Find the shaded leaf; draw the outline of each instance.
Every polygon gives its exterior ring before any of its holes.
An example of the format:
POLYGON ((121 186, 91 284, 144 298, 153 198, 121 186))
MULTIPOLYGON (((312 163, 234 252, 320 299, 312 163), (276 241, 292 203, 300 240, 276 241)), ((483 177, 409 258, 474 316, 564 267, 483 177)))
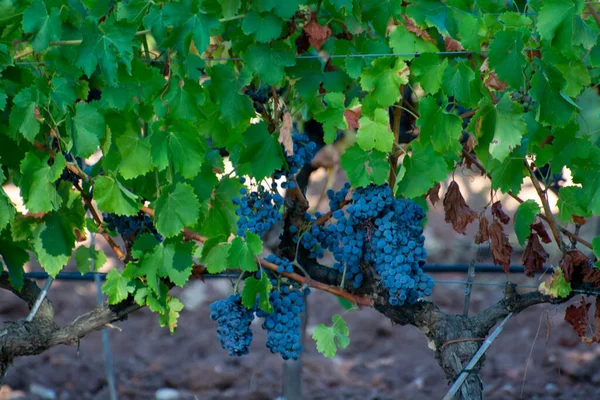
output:
POLYGON ((536 272, 543 272, 544 262, 548 259, 549 255, 548 254, 540 243, 538 235, 532 232, 527 241, 527 245, 524 251, 522 261, 523 259, 524 271, 528 277, 533 277, 536 272))

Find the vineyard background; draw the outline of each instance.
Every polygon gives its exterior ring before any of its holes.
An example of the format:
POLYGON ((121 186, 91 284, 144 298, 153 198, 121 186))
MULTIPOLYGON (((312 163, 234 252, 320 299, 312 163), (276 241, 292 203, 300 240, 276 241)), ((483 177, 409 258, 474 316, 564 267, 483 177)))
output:
MULTIPOLYGON (((156 316, 147 309, 131 314, 126 322, 115 324, 119 329, 108 329, 116 385, 120 399, 153 399, 158 389, 172 388, 178 391, 182 399, 274 399, 281 395, 283 362, 279 357, 272 357, 264 345, 266 334, 257 328, 250 354, 242 358, 231 358, 220 346, 214 333, 215 323, 209 320, 208 305, 231 292, 232 282, 228 279, 212 279, 205 282, 195 281, 174 292, 185 304, 175 336, 156 324, 156 316)), ((359 399, 442 398, 448 389, 447 382, 422 334, 412 326, 396 327, 374 310, 368 309, 344 314, 351 332, 351 345, 330 361, 317 352, 310 334, 317 324, 342 311, 337 299, 316 290, 309 298, 309 315, 302 382, 305 399, 359 399)), ((563 320, 566 306, 580 302, 577 296, 559 307, 547 304, 529 308, 513 318, 486 353, 486 367, 482 371, 487 399, 574 399, 595 398, 600 380, 600 350, 597 346, 587 347, 574 335, 571 327, 563 320)), ((43 399, 35 395, 42 388, 51 389, 59 399, 107 399, 109 395, 103 358, 101 333, 96 331, 82 340, 80 348, 56 347, 40 356, 19 358, 8 375, 0 399, 43 399)), ((435 207, 430 207, 425 235, 429 264, 492 264, 488 245, 474 246, 472 239, 478 228, 472 223, 466 236, 456 234, 444 220, 443 208, 440 203, 435 207)), ((94 283, 58 281, 53 284, 49 297, 55 306, 59 323, 67 323, 96 304, 96 287, 94 283)), ((474 285, 471 297, 471 316, 503 298, 502 284, 508 280, 523 285, 540 285, 540 276, 530 280, 521 273, 504 274, 478 273, 473 280, 493 285, 474 285)), ((454 177, 469 204, 478 211, 485 206, 489 192, 489 181, 466 169, 454 177)), ((438 283, 431 299, 446 312, 462 313, 465 285, 438 283)), ((4 290, 0 295, 0 321, 15 320, 27 313, 27 305, 4 290)), ((307 196, 312 205, 317 203, 328 178, 324 168, 313 173, 307 196)), ((596 216, 581 228, 581 236, 588 240, 597 235, 598 221, 596 216)), ((436 273, 431 276, 437 280, 465 280, 466 275, 459 273, 436 273)), ((513 217, 517 203, 500 195, 506 213, 513 217)), ((343 171, 339 168, 330 182, 337 190, 346 179, 343 171)), ((520 195, 523 199, 535 199, 535 190, 525 184, 520 195)), ((116 257, 111 257, 101 271, 123 266, 116 257)), ((547 245, 551 262, 558 263, 559 252, 547 245)), ((513 265, 520 265, 522 250, 518 247, 512 257, 513 265)), ((108 245, 99 237, 97 245, 110 254, 108 245)), ((36 264, 30 263, 27 271, 42 271, 36 264)), ((16 200, 14 187, 6 187, 7 192, 16 200)), ((555 207, 556 197, 550 192, 550 202, 555 207)), ((73 263, 64 271, 77 271, 73 263)), ((445 193, 448 182, 441 187, 440 195, 445 193)))

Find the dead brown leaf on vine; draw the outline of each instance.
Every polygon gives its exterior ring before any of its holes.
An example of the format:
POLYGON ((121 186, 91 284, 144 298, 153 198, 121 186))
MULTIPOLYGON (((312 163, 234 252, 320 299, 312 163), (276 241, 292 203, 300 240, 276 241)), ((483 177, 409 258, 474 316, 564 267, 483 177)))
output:
POLYGON ((493 220, 490 231, 492 256, 495 264, 502 266, 504 272, 508 274, 510 270, 512 247, 509 242, 508 236, 504 232, 503 226, 497 220, 493 220))
POLYGON ((441 186, 441 185, 438 181, 433 187, 429 189, 425 196, 425 197, 429 199, 433 206, 435 207, 436 203, 440 200, 439 193, 441 186))
POLYGON ((496 201, 492 206, 492 215, 499 219, 502 223, 506 225, 510 221, 510 217, 503 211, 501 202, 500 201, 496 201))
POLYGON ((358 130, 360 125, 359 124, 359 119, 361 115, 361 107, 356 107, 358 108, 350 109, 346 109, 344 112, 344 116, 349 129, 352 130, 358 130))
POLYGON ((573 250, 566 253, 563 257, 559 265, 563 271, 566 282, 571 282, 574 278, 574 274, 576 280, 579 281, 581 274, 588 266, 590 261, 589 258, 579 251, 577 250, 573 250))
POLYGON ((487 218, 488 217, 482 216, 479 219, 479 228, 477 233, 475 237, 475 244, 480 244, 484 243, 488 241, 490 237, 489 228, 489 222, 487 218))
POLYGON ((548 244, 552 242, 552 240, 547 232, 545 227, 541 221, 539 221, 531 225, 531 228, 539 235, 542 242, 548 244))
POLYGON ((580 338, 586 338, 588 319, 588 315, 590 304, 591 303, 587 303, 582 299, 579 306, 571 305, 566 309, 564 318, 567 323, 569 323, 580 338))
POLYGON ((323 26, 318 23, 317 18, 315 13, 312 13, 309 21, 304 25, 303 30, 308 37, 309 42, 316 50, 320 50, 325 41, 327 41, 331 35, 331 29, 327 26, 323 26))
POLYGON ((544 268, 543 267, 549 256, 542 245, 537 234, 531 233, 528 239, 527 244, 522 257, 525 275, 532 278, 536 272, 543 272, 544 268))
POLYGON ((445 214, 445 222, 451 222, 454 229, 459 233, 466 234, 466 229, 467 225, 474 221, 478 214, 470 208, 466 203, 458 185, 454 180, 449 186, 443 201, 443 203, 445 214))
POLYGON ((484 84, 487 88, 492 89, 499 91, 503 91, 507 89, 508 85, 503 81, 501 81, 498 77, 495 72, 490 72, 489 76, 485 79, 484 84))
POLYGON ((405 15, 403 15, 404 24, 407 30, 410 32, 414 33, 416 36, 428 41, 432 43, 436 43, 435 42, 426 30, 417 26, 414 21, 410 19, 405 15))
POLYGON ((464 50, 460 42, 459 42, 455 40, 449 36, 446 36, 444 40, 445 44, 446 51, 462 51, 464 50))
POLYGON ((289 112, 285 112, 282 117, 282 123, 278 140, 281 143, 288 154, 293 154, 293 146, 292 133, 293 123, 291 115, 289 112))
POLYGON ((583 217, 575 215, 572 215, 572 219, 574 223, 582 226, 586 224, 586 219, 583 217))

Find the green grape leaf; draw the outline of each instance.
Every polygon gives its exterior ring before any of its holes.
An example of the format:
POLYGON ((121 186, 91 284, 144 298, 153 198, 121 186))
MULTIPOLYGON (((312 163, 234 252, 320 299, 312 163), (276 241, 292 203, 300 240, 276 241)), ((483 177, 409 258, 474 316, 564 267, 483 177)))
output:
MULTIPOLYGON (((592 241, 593 252, 597 259, 600 259, 600 236, 593 238, 592 241)), ((595 262, 595 266, 596 268, 600 268, 600 261, 595 262)))
MULTIPOLYGON (((140 60, 134 60, 131 64, 131 73, 128 72, 126 67, 121 64, 118 69, 119 86, 105 86, 102 91, 101 104, 106 104, 110 109, 124 110, 136 107, 140 104, 144 103, 148 104, 157 96, 159 96, 165 84, 165 80, 161 75, 159 70, 140 60)), ((166 97, 173 103, 173 107, 177 106, 179 98, 175 98, 171 92, 167 91, 162 100, 166 97)))
POLYGON ((27 208, 31 213, 46 212, 58 209, 63 202, 57 191, 54 183, 61 175, 63 170, 66 166, 66 162, 64 157, 61 153, 56 155, 51 166, 49 164, 50 157, 39 155, 33 152, 29 152, 21 162, 20 169, 22 176, 19 186, 27 208))
POLYGON ((76 105, 76 113, 73 122, 73 138, 75 150, 80 157, 86 158, 93 154, 100 145, 100 140, 104 138, 106 131, 106 126, 104 118, 97 110, 93 104, 81 102, 76 105))
POLYGON ((557 217, 561 222, 571 222, 573 216, 587 217, 590 213, 587 211, 589 204, 586 200, 583 192, 580 187, 572 186, 567 186, 561 188, 558 194, 557 206, 559 210, 557 217))
POLYGON ((373 119, 366 116, 361 117, 359 121, 360 126, 357 133, 357 143, 365 151, 375 149, 382 152, 389 152, 393 149, 394 135, 389 128, 389 115, 387 109, 379 108, 375 110, 373 119))
POLYGON ((127 69, 128 73, 131 73, 131 64, 133 57, 133 40, 135 33, 135 27, 116 23, 112 18, 108 18, 99 28, 96 17, 88 16, 84 22, 81 31, 83 38, 82 43, 76 47, 78 55, 75 61, 75 65, 83 69, 84 73, 90 78, 98 66, 99 66, 108 84, 113 86, 117 85, 118 75, 117 77, 118 64, 124 64, 127 69))
POLYGON ((579 1, 574 2, 569 0, 550 0, 544 1, 544 5, 540 9, 537 18, 537 29, 541 37, 542 41, 551 43, 558 48, 565 46, 571 46, 573 39, 573 28, 574 16, 582 12, 583 5, 583 1, 579 1))
POLYGON ((74 213, 69 213, 63 209, 59 212, 54 212, 46 215, 42 223, 39 224, 33 234, 33 243, 36 256, 41 265, 50 276, 55 277, 66 264, 71 257, 76 240, 74 232, 75 228, 81 229, 83 224, 83 210, 81 204, 79 204, 81 214, 74 213))
POLYGON ((213 246, 201 260, 202 262, 206 264, 207 271, 211 274, 214 274, 222 272, 229 268, 228 259, 228 255, 232 247, 232 243, 220 243, 220 244, 213 246))
POLYGON ((555 67, 544 62, 536 58, 536 63, 541 68, 535 72, 531 81, 531 97, 539 103, 536 118, 540 123, 550 125, 554 127, 561 127, 566 125, 573 115, 574 107, 570 101, 566 100, 561 92, 565 84, 565 80, 561 73, 555 67))
POLYGON ((191 226, 195 224, 199 217, 200 211, 200 205, 191 186, 185 183, 177 183, 164 188, 156 202, 155 210, 156 216, 155 220, 157 231, 162 235, 168 238, 177 235, 180 230, 187 226, 191 226))
POLYGON ((51 98, 57 105, 63 113, 67 113, 69 108, 73 105, 75 101, 78 97, 75 88, 74 83, 69 79, 62 77, 56 77, 51 80, 52 88, 51 98))
POLYGON ((530 225, 534 223, 536 217, 540 212, 540 208, 538 204, 533 200, 528 200, 520 204, 515 214, 514 221, 514 229, 520 244, 523 246, 530 235, 531 230, 530 225))
POLYGON ((316 342, 317 350, 328 358, 332 358, 336 355, 338 348, 344 349, 350 344, 349 329, 341 315, 337 314, 332 317, 332 326, 330 327, 320 323, 314 330, 312 337, 316 342))
POLYGON ((13 103, 14 105, 11 111, 9 120, 10 126, 10 131, 13 139, 17 139, 16 133, 21 133, 26 140, 33 142, 40 129, 40 122, 36 116, 37 110, 37 104, 42 103, 44 100, 35 88, 30 87, 22 90, 13 98, 13 103))
POLYGON ((173 121, 169 124, 163 126, 162 121, 158 121, 151 125, 152 134, 150 138, 151 150, 153 164, 161 171, 168 167, 173 168, 175 172, 179 173, 185 178, 190 179, 196 176, 199 172, 205 159, 206 147, 205 141, 194 126, 186 121, 173 121))
POLYGON ((210 69, 209 73, 211 77, 211 84, 209 88, 212 98, 219 99, 217 106, 222 120, 228 123, 231 127, 235 127, 242 122, 247 121, 256 115, 250 99, 241 93, 242 88, 247 85, 252 81, 252 75, 248 69, 243 69, 238 75, 231 65, 227 64, 218 64, 210 69))
POLYGON ((332 143, 337 137, 337 133, 338 129, 344 129, 348 127, 344 117, 345 105, 345 96, 341 93, 327 93, 324 97, 325 102, 327 103, 327 107, 324 107, 323 110, 315 115, 315 119, 323 124, 324 136, 324 140, 326 144, 332 143))
POLYGON ((395 54, 401 54, 400 59, 407 60, 413 59, 415 53, 424 53, 431 52, 435 53, 439 51, 435 44, 418 37, 413 33, 408 31, 405 26, 399 25, 393 29, 389 35, 389 44, 395 54))
POLYGON ((263 122, 250 125, 243 136, 239 162, 247 165, 255 179, 259 181, 266 177, 270 176, 274 171, 282 167, 284 160, 280 144, 277 139, 268 132, 267 125, 263 122))
POLYGON ((481 93, 478 86, 480 82, 480 79, 475 79, 475 72, 468 66, 465 60, 454 65, 449 64, 444 71, 443 75, 442 86, 444 93, 448 96, 453 96, 460 104, 467 106, 474 106, 481 99, 481 93))
MULTIPOLYGON (((167 278, 176 285, 182 287, 186 284, 192 271, 193 264, 192 253, 193 243, 189 242, 181 242, 180 238, 168 239, 158 245, 156 240, 148 234, 148 246, 152 241, 154 245, 152 248, 143 250, 140 260, 136 263, 137 267, 134 274, 135 277, 145 276, 148 287, 158 294, 160 289, 160 283, 159 278, 167 278)), ((142 253, 142 246, 135 249, 140 253, 142 253)))
POLYGON ((563 269, 559 267, 555 267, 554 272, 546 281, 541 283, 539 287, 539 291, 543 294, 556 298, 564 298, 570 295, 572 290, 571 284, 565 280, 563 269))
POLYGON ((119 174, 126 180, 132 179, 145 174, 153 170, 153 164, 147 161, 151 159, 151 146, 148 139, 140 137, 138 133, 132 130, 127 130, 125 134, 116 139, 116 146, 122 159, 119 164, 119 174))
POLYGON ((131 216, 137 214, 142 205, 138 196, 127 189, 117 180, 111 177, 105 176, 99 176, 94 185, 94 197, 101 211, 121 215, 131 216))
POLYGON ((247 243, 243 241, 241 237, 237 237, 232 240, 231 247, 227 259, 228 264, 230 268, 239 268, 243 271, 252 272, 258 270, 255 256, 260 254, 254 254, 247 243))
POLYGON ((428 144, 424 144, 419 141, 414 141, 412 144, 412 154, 403 159, 402 169, 404 169, 402 178, 398 181, 398 185, 396 195, 402 195, 408 198, 414 198, 424 194, 436 183, 445 180, 449 171, 446 163, 444 159, 440 154, 435 152, 434 148, 428 144))
POLYGON ((367 186, 371 183, 382 184, 387 180, 390 168, 385 153, 374 150, 368 152, 360 148, 359 144, 355 144, 344 152, 341 157, 341 166, 346 171, 349 180, 354 187, 362 187, 367 186))
POLYGON ((436 94, 441 88, 443 74, 448 64, 448 60, 445 58, 440 62, 438 54, 432 53, 424 53, 411 62, 410 70, 411 74, 411 77, 414 77, 414 81, 419 83, 426 94, 436 94))
POLYGON ((23 20, 22 24, 24 32, 33 33, 33 40, 31 40, 31 45, 35 52, 40 52, 49 47, 51 41, 56 41, 60 40, 62 32, 61 22, 59 14, 60 10, 57 8, 52 8, 49 15, 45 5, 41 0, 35 0, 23 13, 23 20))
POLYGON ((163 95, 156 98, 153 103, 156 114, 161 118, 165 118, 168 116, 182 124, 200 121, 202 117, 200 106, 204 104, 205 100, 205 95, 202 87, 193 81, 173 76, 169 81, 167 91, 163 95))
POLYGON ((77 269, 82 275, 90 271, 95 272, 99 269, 106 263, 107 259, 105 254, 102 250, 98 251, 95 247, 87 247, 83 245, 78 247, 75 253, 74 257, 77 264, 77 269), (92 259, 94 262, 94 266, 92 269, 92 259))
POLYGON ((245 279, 244 282, 244 287, 241 295, 242 299, 242 304, 251 310, 257 303, 258 308, 268 313, 274 312, 272 306, 269 300, 269 293, 272 289, 272 285, 269 279, 265 273, 262 273, 260 280, 252 276, 245 279), (257 302, 257 296, 259 297, 257 302))
POLYGON ((213 237, 222 235, 226 237, 231 233, 237 231, 237 223, 238 217, 235 213, 237 206, 233 203, 233 199, 240 196, 239 192, 241 185, 238 179, 222 179, 216 187, 212 198, 210 202, 209 207, 205 221, 201 224, 201 233, 209 237, 213 237))
POLYGON ((421 127, 420 136, 424 142, 430 142, 436 152, 443 154, 449 151, 456 153, 459 151, 461 146, 459 140, 462 135, 462 120, 456 115, 445 112, 445 107, 437 106, 437 101, 433 96, 429 96, 422 99, 419 105, 420 116, 417 122, 417 126, 421 127))
POLYGON ((388 107, 397 102, 400 98, 400 85, 407 84, 408 80, 409 69, 404 61, 399 58, 384 57, 382 58, 377 58, 372 62, 372 66, 364 70, 361 76, 360 81, 363 90, 370 92, 377 103, 382 107, 388 107))
POLYGON ((520 30, 505 30, 495 34, 490 42, 489 55, 489 66, 494 69, 499 79, 507 83, 514 88, 519 88, 523 85, 524 77, 524 71, 527 61, 523 53, 524 47, 524 32, 520 30))
POLYGON ((260 236, 249 231, 245 231, 246 238, 246 242, 250 252, 257 256, 261 254, 263 250, 263 244, 260 236))
POLYGON ((180 3, 168 3, 162 8, 162 12, 164 20, 164 25, 172 25, 174 28, 167 42, 163 43, 163 47, 173 46, 177 50, 186 55, 190 52, 190 43, 192 40, 197 50, 198 54, 202 54, 210 43, 211 31, 219 26, 218 20, 214 16, 207 13, 202 10, 194 11, 198 3, 187 0, 180 3))
MULTIPOLYGON (((0 232, 2 232, 9 224, 11 220, 15 217, 16 211, 10 199, 0 185, 0 232)), ((2 179, 1 168, 0 169, 0 184, 2 183, 2 179)))
POLYGON ((222 0, 220 2, 222 9, 223 15, 226 19, 234 17, 237 13, 241 6, 242 1, 240 0, 222 0))
POLYGON ((498 104, 494 105, 489 104, 481 106, 474 118, 479 119, 476 125, 476 132, 479 137, 484 137, 482 143, 489 143, 489 151, 492 157, 502 162, 511 152, 515 148, 520 144, 523 136, 527 131, 527 126, 522 117, 523 113, 522 107, 517 103, 510 100, 509 96, 504 95, 498 104))
POLYGON ((108 272, 106 276, 106 280, 102 287, 102 291, 107 295, 109 304, 117 304, 127 299, 129 295, 133 293, 135 289, 134 281, 120 273, 115 267, 108 272))
POLYGON ((162 327, 168 327, 171 333, 174 333, 177 327, 177 322, 180 315, 180 311, 182 311, 184 307, 183 303, 175 297, 170 297, 167 301, 167 311, 159 315, 159 325, 162 327))
POLYGON ((279 37, 282 31, 283 21, 279 18, 271 13, 263 14, 262 15, 252 11, 247 13, 242 23, 242 31, 247 35, 253 35, 256 41, 260 43, 267 43, 279 37))
POLYGON ((295 57, 291 49, 281 42, 276 42, 270 46, 265 44, 253 44, 241 55, 247 67, 251 71, 257 74, 259 78, 269 85, 276 85, 284 78, 284 68, 295 65, 295 57))
POLYGON ((4 234, 0 235, 0 270, 2 270, 2 260, 8 269, 9 279, 12 287, 20 291, 23 286, 24 282, 24 264, 29 261, 30 257, 28 252, 18 243, 16 243, 6 230, 4 234))

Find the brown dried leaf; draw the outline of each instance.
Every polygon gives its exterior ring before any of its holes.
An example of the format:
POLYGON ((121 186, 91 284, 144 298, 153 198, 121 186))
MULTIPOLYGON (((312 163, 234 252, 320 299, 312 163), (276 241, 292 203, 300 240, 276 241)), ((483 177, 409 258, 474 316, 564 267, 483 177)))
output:
POLYGON ((593 285, 595 287, 600 287, 600 270, 599 270, 595 268, 590 268, 592 269, 585 269, 585 271, 583 281, 585 283, 589 283, 593 285))
POLYGON ((589 345, 593 343, 599 343, 600 341, 600 298, 596 297, 595 309, 594 318, 594 332, 592 337, 590 338, 585 338, 583 342, 589 345))
POLYGON ((500 201, 496 201, 492 206, 492 215, 499 219, 502 223, 506 225, 510 221, 510 217, 503 211, 502 206, 500 201))
POLYGON ((572 215, 572 219, 574 222, 575 223, 582 226, 586 224, 586 219, 583 217, 575 215, 572 215))
POLYGON ((316 50, 320 50, 325 41, 331 36, 331 29, 327 26, 323 26, 318 23, 317 18, 315 13, 312 13, 310 19, 304 26, 303 31, 307 34, 309 42, 316 50))
POLYGON ((449 36, 446 36, 444 40, 445 44, 446 51, 460 51, 464 50, 461 44, 460 43, 449 36))
POLYGON ((570 324, 580 338, 585 338, 587 329, 588 318, 588 314, 590 303, 586 303, 582 298, 580 306, 572 305, 566 308, 565 315, 565 321, 570 324))
POLYGON ((413 33, 418 37, 419 37, 432 43, 436 43, 435 42, 426 30, 418 27, 413 20, 409 19, 406 15, 403 15, 404 22, 405 26, 408 31, 413 33))
POLYGON ((587 268, 590 264, 590 259, 578 250, 573 250, 566 253, 561 261, 559 266, 563 270, 566 282, 570 282, 574 279, 579 281, 581 277, 581 273, 587 270, 587 268))
POLYGON ((542 242, 548 244, 552 242, 552 240, 546 230, 545 227, 541 221, 539 221, 531 225, 531 228, 539 235, 542 242))
POLYGON ((454 180, 450 185, 444 198, 443 203, 445 214, 445 222, 451 222, 454 229, 459 233, 466 234, 466 228, 469 223, 473 222, 477 215, 477 213, 471 209, 466 203, 460 191, 458 184, 454 180))
POLYGON ((295 42, 296 46, 296 53, 300 55, 304 53, 309 49, 310 45, 309 38, 305 31, 303 30, 300 35, 296 38, 295 42))
MULTIPOLYGON (((470 153, 474 148, 476 144, 475 138, 474 135, 469 134, 469 136, 464 146, 466 150, 470 153)), ((467 169, 468 167, 470 170, 470 161, 468 160, 465 161, 468 163, 469 163, 469 165, 467 165, 467 169)))
POLYGON ((480 68, 480 72, 484 73, 488 71, 489 69, 488 58, 486 58, 483 62, 480 68))
POLYGON ((361 107, 356 107, 358 108, 350 109, 346 109, 344 112, 344 116, 348 126, 348 129, 353 130, 358 130, 360 126, 359 123, 359 119, 361 115, 361 107))
POLYGON ((485 79, 484 84, 487 88, 493 89, 499 91, 505 91, 508 86, 505 82, 500 80, 496 74, 495 72, 491 72, 487 78, 485 79))
POLYGON ((43 121, 44 119, 41 115, 39 108, 36 105, 34 108, 34 115, 37 121, 43 121))
POLYGON ((526 247, 523 254, 522 260, 523 262, 525 275, 532 278, 536 272, 543 272, 543 267, 545 262, 549 256, 541 244, 538 235, 532 232, 528 239, 526 247))
POLYGON ((441 186, 441 185, 438 181, 433 187, 429 189, 425 196, 425 197, 429 199, 433 206, 435 207, 436 203, 440 200, 439 193, 441 186))
POLYGON ((492 255, 494 263, 502 266, 504 272, 509 273, 511 261, 511 254, 513 249, 509 242, 508 237, 504 232, 503 227, 496 219, 492 223, 490 231, 492 255))
POLYGON ((487 242, 490 238, 489 227, 489 222, 487 218, 488 217, 482 216, 479 219, 479 228, 478 232, 475 237, 475 244, 479 244, 487 242))
POLYGON ((278 139, 280 143, 281 143, 288 154, 293 154, 293 148, 292 131, 293 123, 291 115, 289 112, 285 112, 282 117, 282 125, 280 130, 280 134, 278 139))

